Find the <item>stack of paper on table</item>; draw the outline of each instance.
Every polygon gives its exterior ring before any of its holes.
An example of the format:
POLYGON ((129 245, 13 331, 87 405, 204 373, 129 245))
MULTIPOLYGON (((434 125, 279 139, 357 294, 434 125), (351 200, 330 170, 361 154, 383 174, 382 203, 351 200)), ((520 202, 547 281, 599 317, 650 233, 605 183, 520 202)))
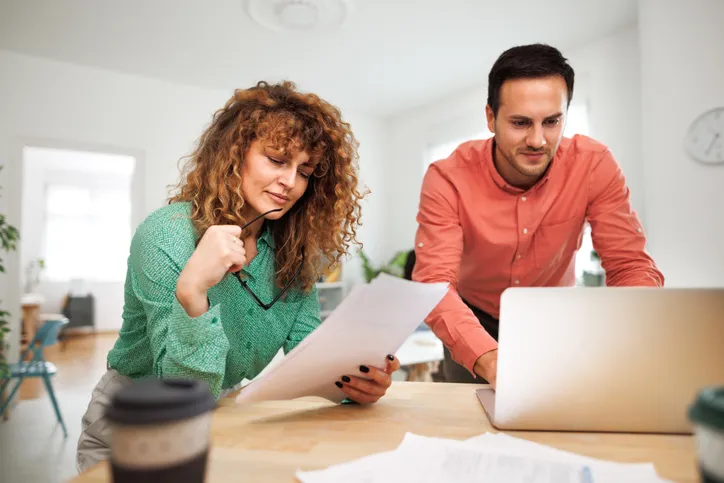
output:
POLYGON ((242 389, 237 399, 238 403, 266 400, 280 400, 308 396, 319 396, 335 402, 341 401, 347 397, 334 383, 343 375, 367 376, 359 371, 359 366, 363 365, 386 368, 386 354, 395 354, 405 341, 443 298, 448 290, 448 283, 423 284, 381 274, 369 284, 356 286, 351 292, 317 329, 310 334, 273 368, 242 389))
POLYGON ((298 471, 296 475, 301 483, 329 483, 343 481, 350 483, 404 482, 417 483, 463 483, 468 482, 499 483, 648 483, 661 482, 652 463, 636 464, 627 464, 604 461, 578 455, 503 434, 489 433, 464 441, 425 437, 407 433, 397 450, 377 454, 317 471, 298 471))

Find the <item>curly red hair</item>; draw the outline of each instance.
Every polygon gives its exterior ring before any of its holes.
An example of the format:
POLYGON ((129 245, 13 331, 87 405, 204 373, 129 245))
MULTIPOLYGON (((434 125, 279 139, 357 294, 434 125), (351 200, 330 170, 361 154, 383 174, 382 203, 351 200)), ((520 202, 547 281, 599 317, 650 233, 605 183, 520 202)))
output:
POLYGON ((348 123, 343 121, 339 109, 313 94, 297 92, 295 84, 287 81, 277 84, 260 82, 252 88, 236 90, 225 106, 215 113, 210 125, 201 136, 197 146, 185 164, 177 194, 169 198, 169 203, 182 201, 191 203, 191 217, 200 238, 211 225, 227 224, 242 225, 247 221, 241 215, 245 203, 241 188, 241 166, 251 143, 257 139, 283 153, 306 151, 314 170, 305 193, 283 217, 275 221, 268 220, 276 245, 276 284, 282 287, 293 277, 301 261, 302 247, 305 252, 305 262, 295 284, 307 292, 318 279, 325 265, 336 266, 348 251, 351 243, 361 245, 356 237, 356 228, 361 218, 360 200, 365 196, 358 190, 357 166, 359 145, 348 123))

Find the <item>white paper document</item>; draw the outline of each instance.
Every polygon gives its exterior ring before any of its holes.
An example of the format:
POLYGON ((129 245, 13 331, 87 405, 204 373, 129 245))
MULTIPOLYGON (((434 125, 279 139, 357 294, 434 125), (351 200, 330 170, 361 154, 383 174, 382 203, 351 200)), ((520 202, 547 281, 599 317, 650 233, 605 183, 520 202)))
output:
POLYGON ((330 483, 334 481, 342 481, 356 483, 400 482, 423 483, 590 483, 589 470, 585 465, 553 462, 526 457, 508 455, 497 452, 487 452, 476 446, 458 441, 424 437, 408 433, 396 451, 378 454, 349 463, 334 466, 325 470, 297 473, 298 480, 303 483, 330 483))
POLYGON ((633 482, 649 483, 662 482, 651 463, 639 464, 625 464, 594 459, 502 434, 489 433, 464 441, 425 437, 408 433, 396 450, 375 454, 350 462, 315 471, 297 471, 296 478, 302 483, 329 483, 341 481, 349 483, 409 482, 422 483, 464 483, 469 482, 492 483, 505 482, 537 483, 570 482, 578 483, 633 482))
POLYGON ((470 439, 465 442, 474 445, 491 450, 504 451, 508 454, 524 456, 534 456, 552 461, 584 464, 590 468, 593 481, 597 483, 604 482, 619 483, 648 483, 665 481, 658 476, 653 463, 621 463, 602 460, 564 451, 527 440, 513 437, 503 433, 487 433, 470 439))
POLYGON ((359 371, 359 366, 363 365, 386 368, 386 354, 395 354, 407 338, 423 321, 447 293, 448 283, 424 284, 410 281, 380 273, 370 284, 356 286, 325 321, 275 366, 244 388, 235 401, 239 403, 267 400, 282 400, 308 396, 319 396, 334 402, 341 402, 347 396, 334 384, 343 375, 367 376, 359 371))

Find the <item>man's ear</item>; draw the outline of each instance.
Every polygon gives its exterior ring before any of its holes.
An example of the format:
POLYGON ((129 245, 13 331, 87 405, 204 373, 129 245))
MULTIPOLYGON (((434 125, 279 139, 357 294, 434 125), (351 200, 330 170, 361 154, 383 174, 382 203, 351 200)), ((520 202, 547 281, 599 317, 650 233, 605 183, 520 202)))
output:
POLYGON ((485 107, 487 122, 488 129, 491 133, 495 134, 495 115, 493 112, 492 108, 488 105, 486 105, 486 109, 485 107))

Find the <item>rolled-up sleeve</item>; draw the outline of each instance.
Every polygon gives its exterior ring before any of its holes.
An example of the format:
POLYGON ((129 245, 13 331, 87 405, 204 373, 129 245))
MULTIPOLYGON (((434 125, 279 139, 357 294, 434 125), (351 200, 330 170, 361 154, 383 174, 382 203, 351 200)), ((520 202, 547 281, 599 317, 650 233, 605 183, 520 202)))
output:
POLYGON ((587 218, 591 226, 591 233, 594 248, 601 258, 602 266, 606 274, 606 286, 664 286, 664 276, 646 250, 646 238, 643 227, 638 216, 630 205, 630 192, 621 168, 607 149, 600 158, 594 162, 591 176, 590 195, 587 210, 587 218))
POLYGON ((134 237, 131 247, 130 266, 130 287, 134 296, 142 305, 147 318, 147 330, 149 334, 155 374, 160 378, 176 377, 202 380, 208 383, 215 398, 219 395, 224 377, 229 346, 222 324, 219 305, 212 306, 206 313, 193 318, 188 315, 176 298, 176 283, 186 260, 178 254, 174 246, 169 246, 165 238, 142 227, 134 237))
POLYGON ((450 351, 453 359, 470 371, 474 377, 474 364, 480 356, 489 351, 497 348, 497 342, 483 328, 473 313, 462 300, 457 291, 458 277, 463 247, 463 230, 460 224, 458 209, 458 193, 453 185, 433 163, 428 170, 423 181, 417 218, 418 226, 415 242, 416 261, 412 280, 425 283, 446 282, 450 284, 449 292, 425 320, 435 334, 450 351))

